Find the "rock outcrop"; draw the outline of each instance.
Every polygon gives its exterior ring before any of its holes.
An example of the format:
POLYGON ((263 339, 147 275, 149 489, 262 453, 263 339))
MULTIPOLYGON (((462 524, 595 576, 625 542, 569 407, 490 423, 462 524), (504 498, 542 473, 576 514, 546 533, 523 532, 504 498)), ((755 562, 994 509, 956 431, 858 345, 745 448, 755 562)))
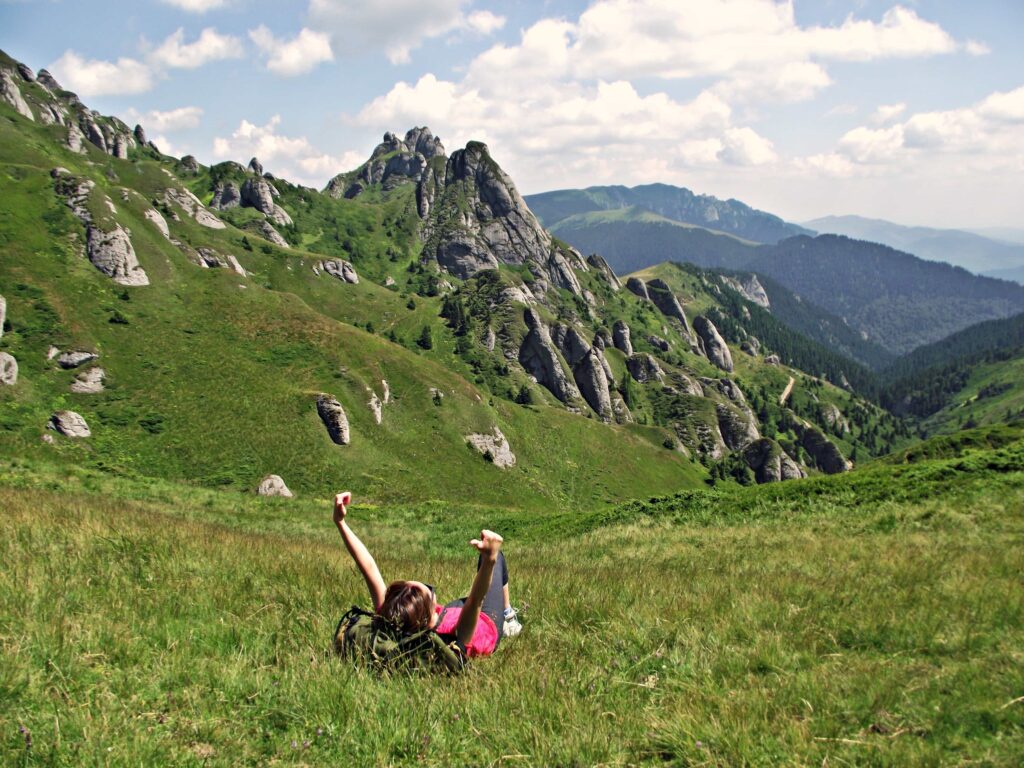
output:
POLYGON ((717 403, 716 408, 719 430, 726 445, 730 450, 741 450, 761 437, 753 414, 746 410, 722 403, 717 403))
POLYGON ((6 70, 0 70, 0 98, 5 102, 16 110, 21 115, 34 122, 35 118, 31 109, 23 97, 17 83, 10 73, 6 70))
POLYGON ((162 214, 155 209, 151 208, 145 211, 144 214, 145 218, 151 222, 160 232, 166 239, 170 240, 170 233, 168 225, 162 214))
POLYGON ((755 357, 759 354, 761 345, 759 340, 755 336, 749 335, 741 344, 741 350, 750 356, 755 357))
POLYGON ((86 246, 88 259, 98 269, 119 284, 127 286, 144 286, 149 284, 148 276, 139 263, 127 232, 119 225, 115 225, 114 229, 106 232, 92 225, 87 228, 86 246))
MULTIPOLYGON (((420 182, 430 167, 429 162, 431 158, 445 155, 445 149, 439 138, 434 137, 428 127, 416 127, 408 131, 403 141, 391 132, 385 133, 382 142, 374 149, 369 160, 353 173, 343 173, 333 178, 324 190, 333 197, 355 198, 370 187, 379 184, 387 191, 402 184, 420 182)), ((424 210, 422 201, 419 201, 421 219, 429 212, 429 202, 424 210)))
POLYGON ((56 356, 58 365, 64 369, 72 369, 80 366, 97 358, 97 354, 91 352, 81 351, 67 351, 56 356))
POLYGON ((713 323, 704 316, 697 316, 694 321, 694 327, 702 343, 703 349, 706 355, 711 362, 724 371, 731 372, 734 366, 729 348, 713 323))
POLYGON ((331 395, 324 393, 318 396, 316 404, 318 414, 323 422, 332 441, 339 445, 348 445, 350 441, 350 426, 344 410, 339 401, 331 395))
POLYGON ((247 167, 248 171, 258 176, 263 176, 264 172, 263 166, 255 156, 251 158, 251 159, 247 167))
POLYGON ((613 344, 615 348, 623 352, 627 357, 633 355, 633 348, 631 340, 631 334, 629 326, 623 320, 617 320, 613 327, 613 344))
POLYGON ((607 263, 604 258, 596 254, 592 254, 586 259, 587 263, 597 271, 613 290, 617 291, 621 289, 621 282, 607 263))
POLYGON ((259 177, 249 177, 243 184, 240 191, 241 206, 254 208, 262 213, 274 223, 283 226, 289 226, 293 223, 289 214, 281 207, 275 203, 272 185, 266 179, 259 177))
POLYGON ((466 436, 467 442, 492 462, 495 466, 504 469, 514 466, 516 462, 516 458, 510 447, 508 441, 499 428, 495 426, 492 434, 471 434, 466 436))
POLYGON ((850 426, 848 421, 839 408, 833 404, 829 403, 822 407, 821 412, 822 419, 835 434, 841 435, 850 432, 850 426))
POLYGON ((679 321, 683 328, 686 335, 690 336, 690 328, 682 307, 677 297, 662 279, 654 279, 647 283, 646 288, 649 298, 665 316, 679 321))
POLYGON ((767 310, 771 308, 770 301, 764 288, 760 282, 756 274, 751 274, 737 278, 725 276, 721 276, 722 282, 742 295, 743 297, 767 310))
POLYGON ((796 429, 801 445, 810 457, 816 467, 826 474, 836 474, 848 471, 853 468, 853 464, 844 457, 836 445, 814 426, 798 423, 796 429))
POLYGON ((610 421, 613 415, 607 365, 599 351, 589 345, 575 328, 559 325, 552 330, 551 337, 572 370, 575 382, 585 401, 604 421, 610 421))
POLYGON ((273 226, 268 220, 259 221, 259 232, 265 239, 281 248, 288 249, 292 246, 284 238, 273 226))
POLYGON ((2 296, 0 296, 0 338, 2 338, 4 331, 4 325, 6 321, 6 299, 2 296))
POLYGON ((626 360, 627 369, 632 378, 639 383, 646 383, 652 381, 663 382, 665 377, 664 373, 656 360, 650 354, 643 353, 633 355, 626 360))
POLYGON ((568 378, 555 350, 549 331, 535 311, 529 308, 524 311, 524 318, 529 330, 521 345, 518 355, 518 359, 523 368, 540 384, 549 390, 560 402, 569 403, 578 398, 580 393, 576 387, 568 378))
POLYGON ((743 452, 743 457, 750 468, 754 471, 756 482, 760 484, 802 478, 807 476, 801 468, 782 448, 777 442, 769 438, 762 438, 749 444, 743 452))
POLYGON ((352 284, 359 284, 359 279, 352 264, 344 260, 336 259, 320 261, 318 267, 319 270, 341 281, 352 284))
POLYGON ((105 370, 100 367, 92 367, 81 374, 70 384, 70 391, 74 393, 85 394, 94 394, 104 391, 105 370))
POLYGON ((76 412, 67 410, 61 410, 54 413, 51 417, 48 426, 64 436, 78 438, 91 437, 91 432, 87 423, 83 417, 76 412))
POLYGON ((232 208, 239 207, 242 203, 242 197, 241 192, 234 182, 228 182, 219 184, 215 187, 213 197, 211 200, 210 207, 220 210, 227 210, 232 208))
POLYGON ((378 425, 382 424, 383 405, 381 400, 376 393, 370 390, 370 397, 368 402, 368 406, 374 418, 375 423, 378 425))
POLYGON ((273 474, 267 476, 262 480, 257 488, 257 493, 259 496, 292 498, 293 494, 280 476, 273 474))
POLYGON ((205 208, 197 197, 190 190, 171 187, 164 191, 164 203, 168 205, 174 203, 199 224, 211 229, 224 229, 226 224, 205 208))
POLYGON ((17 383, 18 373, 18 365, 16 359, 10 354, 6 352, 0 352, 0 384, 12 386, 17 383))
POLYGON ((663 352, 668 352, 670 349, 670 342, 656 335, 649 335, 646 340, 655 348, 663 352))
POLYGON ((650 297, 647 285, 643 280, 635 277, 631 277, 627 279, 626 286, 627 289, 642 299, 650 301, 650 297))

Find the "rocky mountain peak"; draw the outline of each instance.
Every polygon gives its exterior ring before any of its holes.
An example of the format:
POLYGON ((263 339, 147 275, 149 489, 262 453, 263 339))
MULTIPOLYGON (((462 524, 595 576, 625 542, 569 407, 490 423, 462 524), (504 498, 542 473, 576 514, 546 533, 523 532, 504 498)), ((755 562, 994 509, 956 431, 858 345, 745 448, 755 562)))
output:
POLYGON ((445 156, 444 147, 439 138, 435 137, 427 126, 411 128, 402 140, 391 131, 385 133, 381 142, 373 151, 368 161, 355 171, 337 175, 328 184, 325 191, 333 197, 355 198, 371 186, 380 185, 387 191, 406 183, 416 183, 422 180, 432 158, 445 156))

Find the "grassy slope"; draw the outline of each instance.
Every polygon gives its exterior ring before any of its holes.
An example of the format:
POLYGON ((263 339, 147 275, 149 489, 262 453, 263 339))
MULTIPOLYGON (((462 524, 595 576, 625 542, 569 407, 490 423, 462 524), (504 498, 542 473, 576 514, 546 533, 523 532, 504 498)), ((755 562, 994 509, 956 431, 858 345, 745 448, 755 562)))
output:
POLYGON ((966 424, 979 425, 1003 423, 1024 413, 1024 355, 1018 355, 1008 360, 978 364, 972 371, 967 383, 952 399, 951 403, 939 412, 924 420, 923 427, 929 434, 955 432, 966 424))
MULTIPOLYGON (((84 158, 56 149, 56 129, 20 125, 0 120, 0 242, 0 292, 7 297, 10 329, 0 343, 20 361, 19 384, 2 392, 0 450, 5 453, 97 467, 127 475, 151 475, 252 489, 266 473, 278 473, 299 493, 325 493, 341 478, 363 495, 388 500, 426 497, 504 505, 512 498, 535 509, 574 505, 697 484, 704 471, 635 430, 610 427, 554 409, 525 409, 487 395, 460 375, 452 338, 438 317, 438 300, 416 297, 416 309, 406 308, 407 297, 364 280, 356 287, 311 272, 316 255, 276 249, 249 233, 252 251, 241 249, 243 231, 206 229, 187 219, 171 225, 173 235, 192 248, 205 246, 236 255, 251 275, 244 279, 227 270, 201 270, 162 237, 141 214, 170 181, 155 161, 122 162, 92 151, 84 158), (83 229, 53 192, 48 170, 59 164, 96 180, 99 209, 106 193, 118 208, 118 220, 131 229, 137 254, 153 285, 124 291, 78 255, 83 229), (67 390, 75 372, 61 371, 44 359, 48 345, 98 350, 109 388, 101 395, 73 395, 67 390), (515 469, 501 472, 464 446, 464 434, 489 431, 500 425, 520 460, 515 469), (322 390, 338 396, 352 421, 353 444, 343 448, 331 444, 315 413, 314 398, 322 390), (50 412, 67 407, 84 414, 95 435, 87 441, 39 441, 50 412), (421 354, 353 327, 368 318, 410 344, 425 324, 434 328, 435 349, 421 354), (369 386, 381 395, 380 379, 387 379, 395 396, 378 428, 367 406, 369 386), (447 393, 440 408, 431 403, 430 386, 447 393), (122 201, 123 186, 139 192, 122 201), (117 313, 129 324, 109 323, 117 313)), ((387 216, 352 205, 341 227, 387 216)), ((385 253, 373 253, 362 261, 383 266, 385 253)))
POLYGON ((1018 581, 1024 550, 1024 429, 1018 426, 936 447, 942 458, 876 465, 850 475, 733 491, 700 491, 581 514, 527 516, 488 518, 438 506, 354 508, 353 521, 387 576, 427 577, 445 598, 464 591, 473 561, 463 542, 475 524, 491 523, 507 533, 514 599, 528 604, 525 634, 459 678, 378 678, 332 658, 327 649, 336 619, 351 603, 365 603, 364 586, 332 532, 327 503, 282 503, 174 486, 134 487, 126 481, 82 472, 70 477, 21 464, 0 468, 0 550, 7 566, 0 574, 0 641, 5 659, 0 686, 0 751, 6 764, 229 765, 242 763, 483 764, 501 758, 523 764, 823 764, 933 765, 969 761, 1011 766, 1024 757, 1024 708, 1021 704, 1024 612, 1018 581), (20 725, 32 734, 28 751, 20 725))

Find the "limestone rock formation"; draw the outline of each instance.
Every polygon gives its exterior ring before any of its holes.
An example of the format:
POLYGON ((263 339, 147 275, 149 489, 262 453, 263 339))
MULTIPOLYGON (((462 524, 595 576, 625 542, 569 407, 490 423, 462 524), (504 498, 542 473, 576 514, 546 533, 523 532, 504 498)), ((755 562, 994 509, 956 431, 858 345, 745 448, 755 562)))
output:
POLYGON ((184 172, 192 174, 198 174, 200 167, 196 158, 192 155, 185 155, 180 160, 180 166, 184 172))
POLYGON ((694 321, 694 328, 699 336, 708 359, 722 370, 729 372, 733 371, 733 363, 730 351, 725 341, 721 336, 713 323, 704 316, 697 316, 694 321))
POLYGON ((242 197, 241 192, 234 182, 229 181, 227 182, 218 184, 214 189, 214 194, 209 206, 219 210, 227 210, 242 205, 242 197))
POLYGON ((341 281, 352 284, 359 284, 359 279, 352 264, 344 260, 336 259, 324 260, 319 263, 319 269, 341 281))
POLYGON ((266 239, 281 248, 289 249, 291 246, 277 230, 273 226, 269 221, 264 220, 259 222, 259 230, 261 235, 266 239))
POLYGON ((759 354, 761 345, 759 340, 755 336, 749 335, 741 344, 741 350, 750 356, 755 357, 759 354))
POLYGON ((4 331, 4 326, 6 319, 6 299, 2 296, 0 296, 0 338, 2 338, 4 331))
POLYGON ((282 208, 275 203, 272 185, 265 178, 255 177, 249 177, 243 184, 240 191, 241 205, 254 208, 262 213, 273 222, 282 226, 289 226, 293 223, 289 214, 282 208))
POLYGON ((762 438, 749 444, 743 452, 743 458, 754 472, 756 481, 760 484, 807 477, 805 472, 801 468, 781 447, 778 443, 769 438, 762 438))
POLYGON ((104 391, 105 370, 100 367, 92 367, 81 374, 70 384, 70 391, 74 393, 87 394, 92 394, 104 391))
POLYGON ((323 422, 333 442, 339 445, 348 445, 350 441, 350 426, 344 410, 339 401, 330 394, 323 393, 318 396, 316 404, 318 414, 323 422))
POLYGON ((852 470, 853 464, 844 457, 836 445, 814 426, 802 423, 797 423, 796 430, 801 445, 810 456, 814 464, 818 469, 827 474, 836 474, 852 470))
POLYGON ((498 467, 504 469, 514 466, 516 462, 516 458, 510 447, 508 441, 499 428, 495 426, 492 434, 471 434, 466 436, 466 441, 482 454, 490 457, 493 464, 498 467))
POLYGON ((148 277, 138 261, 129 236, 119 224, 107 233, 92 225, 87 228, 86 249, 89 260, 98 269, 119 284, 129 286, 144 286, 149 284, 148 277))
POLYGON ((264 170, 262 165, 254 155, 251 159, 247 167, 248 171, 258 176, 263 176, 264 170))
POLYGON ((606 371, 607 364, 600 352, 588 344, 575 328, 559 325, 552 330, 551 337, 561 352, 572 371, 575 382, 584 399, 603 420, 610 421, 613 415, 608 375, 606 371))
POLYGON ((617 320, 613 327, 613 343, 616 349, 620 350, 627 356, 633 355, 633 348, 631 340, 631 334, 629 326, 623 320, 617 320))
POLYGON ((780 365, 781 363, 779 356, 776 354, 771 354, 764 357, 764 363, 768 365, 780 365))
POLYGON ((741 277, 735 277, 721 276, 722 282, 735 290, 748 300, 762 307, 767 310, 771 309, 770 301, 764 288, 760 282, 756 274, 752 273, 741 277))
POLYGON ((82 438, 91 436, 91 432, 86 421, 81 415, 76 412, 67 410, 61 410, 56 412, 52 415, 48 426, 63 435, 69 437, 82 438))
POLYGON ((292 498, 293 494, 279 475, 272 474, 263 478, 257 489, 257 494, 261 496, 270 497, 277 497, 292 498))
POLYGON ((79 153, 85 153, 85 137, 77 126, 73 124, 68 126, 68 133, 66 141, 66 145, 72 152, 79 153))
POLYGON ((133 130, 133 135, 136 141, 139 146, 144 146, 149 143, 144 129, 140 124, 136 124, 133 130))
POLYGON ((621 282, 607 263, 602 257, 597 254, 592 254, 586 259, 587 263, 597 271, 610 286, 613 290, 617 291, 621 289, 621 282))
POLYGON ((665 377, 664 373, 656 360, 650 354, 643 353, 633 355, 626 360, 627 369, 634 380, 640 383, 646 383, 652 381, 663 382, 665 377))
POLYGON ((166 239, 170 240, 170 232, 166 221, 160 212, 153 208, 149 208, 144 213, 145 218, 154 224, 160 232, 166 239))
POLYGON ((169 206, 172 202, 181 208, 200 225, 213 229, 224 229, 226 224, 205 208, 197 197, 190 190, 171 187, 164 191, 164 202, 169 206))
MULTIPOLYGON (((391 132, 385 133, 382 142, 374 150, 369 160, 353 173, 339 174, 328 183, 325 191, 333 197, 355 198, 371 186, 381 183, 385 190, 392 189, 404 183, 419 182, 430 167, 429 162, 431 158, 445 155, 443 144, 425 126, 408 130, 403 141, 391 132)), ((421 219, 429 212, 429 202, 424 206, 424 201, 418 200, 421 219)))
POLYGON ((97 354, 91 352, 81 351, 69 351, 57 355, 57 362, 60 367, 64 369, 72 369, 80 366, 97 358, 97 354))
POLYGON ((648 291, 647 284, 641 279, 635 277, 631 277, 627 279, 626 285, 627 289, 642 299, 647 300, 651 298, 648 291))
POLYGON ((678 299, 667 284, 662 279, 654 279, 647 283, 646 288, 649 298, 662 313, 667 317, 678 320, 682 325, 686 335, 690 335, 690 328, 684 312, 678 299))
POLYGON ((646 340, 655 348, 663 352, 668 352, 670 349, 670 344, 667 340, 655 335, 649 335, 646 340))
POLYGON ((756 424, 756 420, 751 412, 723 403, 718 403, 715 408, 718 419, 719 430, 726 445, 730 450, 741 450, 761 437, 756 424))
POLYGON ((8 385, 12 385, 16 384, 18 376, 18 365, 16 359, 10 354, 6 352, 0 352, 0 384, 8 385))
POLYGON ((836 405, 829 403, 822 408, 821 414, 824 421, 834 433, 840 435, 850 432, 850 426, 848 421, 841 411, 836 405))
POLYGON ((579 392, 574 384, 569 380, 555 351, 549 331, 535 311, 529 308, 525 310, 524 317, 529 330, 521 345, 518 355, 518 359, 523 368, 559 400, 564 403, 569 403, 579 397, 579 392))
POLYGON ((8 70, 2 70, 0 73, 0 98, 5 102, 16 110, 21 115, 34 122, 35 118, 31 109, 23 97, 17 83, 8 70))
POLYGON ((390 403, 391 397, 391 393, 389 383, 385 380, 381 381, 383 396, 383 403, 386 405, 390 403))

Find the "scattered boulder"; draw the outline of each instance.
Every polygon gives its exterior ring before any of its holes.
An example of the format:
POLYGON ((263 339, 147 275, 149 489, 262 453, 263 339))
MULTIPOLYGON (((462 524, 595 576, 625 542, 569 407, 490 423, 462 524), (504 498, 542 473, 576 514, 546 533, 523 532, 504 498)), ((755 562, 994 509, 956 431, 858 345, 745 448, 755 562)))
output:
POLYGON ((274 191, 271 184, 265 179, 261 177, 250 177, 243 183, 240 192, 242 206, 254 208, 262 213, 275 223, 286 227, 293 223, 291 218, 287 212, 274 202, 274 191))
POLYGON ((652 381, 662 382, 665 378, 664 373, 656 360, 650 354, 643 353, 633 355, 626 360, 627 369, 634 380, 640 383, 646 383, 652 381))
POLYGON ((287 249, 291 247, 287 241, 273 226, 268 220, 261 220, 258 225, 260 234, 267 240, 280 248, 287 249))
POLYGON ((257 494, 261 496, 270 497, 279 497, 292 498, 293 494, 280 476, 272 474, 265 477, 260 483, 257 489, 257 494))
POLYGON ((495 426, 492 434, 471 434, 465 437, 468 443, 485 456, 489 456, 494 465, 503 469, 515 466, 516 458, 510 448, 508 441, 499 428, 495 426))
POLYGON ((192 174, 198 174, 200 166, 196 158, 192 155, 186 155, 180 159, 180 167, 184 172, 192 174))
POLYGON ((0 352, 0 384, 12 386, 17 383, 18 373, 18 365, 16 359, 10 354, 6 352, 0 352))
POLYGON ((624 353, 627 357, 633 355, 633 347, 631 341, 631 334, 629 326, 623 320, 617 320, 613 327, 613 343, 615 347, 624 353))
POLYGON ((251 158, 251 159, 248 165, 248 171, 258 176, 262 176, 264 171, 263 170, 263 166, 255 156, 251 158))
POLYGON ((91 436, 91 432, 84 418, 76 412, 67 410, 60 410, 53 414, 48 425, 50 428, 67 437, 82 438, 91 436))
POLYGON ((66 369, 73 369, 93 360, 97 359, 98 355, 92 352, 80 351, 68 351, 57 355, 57 362, 60 367, 66 369))
POLYGON ((6 319, 6 299, 2 296, 0 296, 0 338, 2 338, 4 331, 4 326, 6 319))
POLYGON ((319 268, 324 272, 344 282, 352 284, 359 284, 359 279, 352 264, 344 260, 336 259, 319 261, 319 268))
POLYGON ((741 344, 741 350, 752 357, 756 357, 760 351, 760 343, 756 336, 749 335, 741 344))
POLYGON ((204 207, 199 199, 187 189, 172 188, 164 190, 164 202, 168 205, 174 203, 180 207, 199 224, 211 229, 224 229, 227 225, 204 207))
POLYGON ((733 371, 733 363, 728 346, 713 323, 704 316, 697 316, 694 321, 694 327, 702 342, 704 350, 709 360, 719 368, 728 372, 733 371))
POLYGON ((805 478, 806 474, 803 470, 782 448, 777 442, 769 438, 760 438, 747 446, 743 453, 743 458, 754 472, 758 484, 805 478))
POLYGON ((31 109, 23 97, 19 87, 9 71, 3 69, 0 73, 0 98, 5 102, 16 110, 21 115, 34 122, 35 118, 31 109))
POLYGON ((318 414, 323 422, 333 442, 339 445, 348 445, 350 441, 350 429, 348 419, 342 406, 338 400, 330 394, 323 393, 318 396, 316 405, 318 414))
POLYGON ((440 405, 445 395, 443 391, 432 386, 429 390, 431 398, 436 405, 440 405))
POLYGON ((49 361, 55 358, 61 353, 60 349, 55 346, 51 345, 47 351, 47 360, 49 361))
POLYGON ((136 124, 133 131, 133 135, 136 141, 139 146, 145 146, 149 143, 144 128, 140 124, 136 124))
POLYGON ((396 285, 394 278, 389 275, 385 277, 384 283, 384 287, 391 287, 396 285))
POLYGON ((771 354, 764 357, 764 363, 768 365, 780 365, 781 363, 779 356, 776 354, 771 354))
POLYGON ((78 376, 70 385, 70 392, 84 394, 92 394, 104 391, 105 370, 100 367, 92 367, 78 376))
POLYGON ((96 268, 119 284, 129 286, 144 286, 149 284, 148 276, 139 264, 127 232, 118 224, 110 232, 105 232, 97 227, 91 225, 87 227, 87 255, 90 261, 96 268))
POLYGON ((381 382, 383 394, 383 402, 385 405, 389 404, 391 398, 391 394, 389 385, 386 380, 382 380, 381 382))
POLYGON ((579 392, 574 384, 569 380, 555 351, 549 331, 542 322, 539 315, 532 309, 528 308, 524 313, 524 318, 529 330, 521 345, 518 355, 518 359, 524 370, 562 402, 568 403, 579 397, 579 392))
POLYGON ((646 283, 641 279, 635 277, 631 277, 627 279, 626 285, 627 289, 644 300, 650 300, 650 297, 646 283))
POLYGON ((796 428, 801 445, 811 458, 814 464, 818 469, 827 474, 836 474, 846 472, 853 468, 853 463, 845 458, 836 445, 814 426, 798 422, 796 428))
POLYGON ((52 435, 43 433, 40 438, 43 443, 50 444, 54 444, 54 439, 52 435))
POLYGON ((719 430, 726 445, 730 450, 741 450, 761 437, 752 413, 724 403, 718 403, 715 408, 718 419, 719 430))
POLYGON ((670 344, 667 340, 655 335, 649 335, 646 340, 655 348, 663 352, 668 352, 670 349, 670 344))
POLYGON ((376 424, 379 425, 382 423, 382 402, 374 392, 370 389, 370 398, 368 402, 368 405, 374 418, 376 424))
POLYGON ((168 225, 162 214, 155 209, 149 208, 144 213, 145 218, 154 224, 160 232, 166 239, 170 240, 170 233, 168 225))

